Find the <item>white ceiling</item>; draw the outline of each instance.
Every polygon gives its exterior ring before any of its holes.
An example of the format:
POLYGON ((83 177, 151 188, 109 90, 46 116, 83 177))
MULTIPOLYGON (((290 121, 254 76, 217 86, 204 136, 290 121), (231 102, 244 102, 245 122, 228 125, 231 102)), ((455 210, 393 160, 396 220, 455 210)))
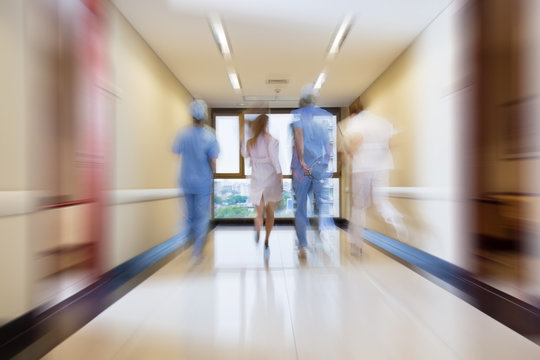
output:
POLYGON ((276 101, 269 102, 272 107, 297 107, 299 91, 306 82, 314 82, 321 71, 327 69, 328 77, 320 91, 319 104, 323 106, 347 106, 358 96, 402 53, 430 22, 454 0, 189 0, 112 0, 116 6, 193 96, 206 100, 211 107, 243 107, 255 104, 244 100, 243 96, 275 97, 276 86, 266 85, 266 79, 289 79, 289 84, 281 87, 276 101), (222 56, 214 40, 208 21, 208 14, 213 12, 218 14, 226 30, 232 51, 232 58, 229 62, 222 56), (354 15, 354 23, 339 53, 332 60, 326 56, 333 36, 347 14, 354 15), (242 85, 242 91, 233 91, 226 72, 231 65, 237 71, 242 85))

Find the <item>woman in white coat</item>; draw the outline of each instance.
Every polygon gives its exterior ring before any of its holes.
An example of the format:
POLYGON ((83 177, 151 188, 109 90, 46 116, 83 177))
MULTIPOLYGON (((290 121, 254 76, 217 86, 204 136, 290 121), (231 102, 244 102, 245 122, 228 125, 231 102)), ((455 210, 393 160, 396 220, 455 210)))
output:
POLYGON ((269 239, 270 233, 274 224, 274 204, 282 200, 283 178, 281 168, 279 161, 279 142, 269 134, 267 130, 268 122, 268 116, 263 114, 259 116, 251 122, 250 126, 253 137, 248 140, 246 145, 242 144, 242 156, 250 159, 251 168, 252 168, 250 188, 250 199, 256 208, 257 214, 254 223, 256 234, 256 241, 258 241, 263 222, 264 214, 266 211, 265 238, 265 252, 267 253, 269 249, 269 239))

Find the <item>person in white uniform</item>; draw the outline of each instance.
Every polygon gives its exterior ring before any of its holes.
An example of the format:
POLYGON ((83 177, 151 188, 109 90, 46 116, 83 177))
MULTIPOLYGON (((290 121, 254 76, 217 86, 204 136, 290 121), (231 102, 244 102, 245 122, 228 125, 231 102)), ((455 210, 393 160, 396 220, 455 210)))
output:
POLYGON ((394 127, 388 120, 365 110, 358 103, 349 118, 343 121, 341 125, 344 145, 342 149, 345 159, 351 161, 352 181, 352 210, 349 231, 349 238, 352 253, 358 255, 362 253, 363 232, 366 222, 366 213, 371 204, 375 205, 385 222, 391 224, 395 229, 398 239, 404 241, 406 240, 406 231, 403 223, 402 216, 388 200, 387 191, 389 184, 389 172, 395 167, 389 143, 391 138, 396 134, 394 127))
POLYGON ((249 124, 253 137, 248 140, 246 146, 242 140, 242 156, 250 159, 250 163, 252 170, 250 188, 250 199, 256 208, 257 214, 254 223, 256 234, 256 239, 258 242, 263 222, 264 215, 266 212, 265 237, 265 253, 267 256, 269 249, 269 237, 274 224, 274 204, 282 200, 283 180, 282 172, 279 160, 279 142, 268 133, 268 116, 263 114, 259 116, 249 124))

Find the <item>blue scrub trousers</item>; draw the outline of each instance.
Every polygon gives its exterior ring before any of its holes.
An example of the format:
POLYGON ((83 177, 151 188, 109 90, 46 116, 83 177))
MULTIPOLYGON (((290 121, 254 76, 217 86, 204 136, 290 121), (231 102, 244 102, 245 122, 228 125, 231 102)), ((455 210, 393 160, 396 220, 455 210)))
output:
POLYGON ((193 256, 199 256, 206 242, 210 215, 210 206, 211 194, 184 194, 186 205, 187 214, 186 215, 186 221, 184 235, 188 237, 189 241, 193 239, 193 256))
POLYGON ((293 187, 296 198, 296 205, 295 226, 299 247, 307 247, 306 229, 309 223, 307 212, 307 200, 309 192, 313 191, 319 215, 319 231, 323 231, 330 228, 333 228, 334 224, 333 220, 330 215, 329 183, 330 179, 321 180, 317 180, 305 175, 301 169, 293 168, 293 187))

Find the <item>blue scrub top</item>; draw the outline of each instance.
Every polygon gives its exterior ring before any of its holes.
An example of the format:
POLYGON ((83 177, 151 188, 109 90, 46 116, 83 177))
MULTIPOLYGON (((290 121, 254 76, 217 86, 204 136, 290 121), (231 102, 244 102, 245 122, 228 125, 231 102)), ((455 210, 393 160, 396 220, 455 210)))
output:
MULTIPOLYGON (((293 116, 292 124, 293 128, 302 128, 304 144, 304 161, 309 168, 319 158, 322 164, 328 164, 330 157, 330 150, 329 127, 331 123, 332 114, 321 108, 313 105, 293 110, 291 113, 293 116)), ((296 145, 294 144, 291 168, 301 169, 296 149, 296 145)))
POLYGON ((204 128, 195 126, 191 126, 186 130, 178 135, 173 146, 173 151, 175 154, 182 155, 182 162, 179 179, 184 193, 191 194, 210 194, 212 190, 213 173, 210 164, 210 159, 218 158, 219 152, 219 148, 217 140, 214 134, 204 128))

